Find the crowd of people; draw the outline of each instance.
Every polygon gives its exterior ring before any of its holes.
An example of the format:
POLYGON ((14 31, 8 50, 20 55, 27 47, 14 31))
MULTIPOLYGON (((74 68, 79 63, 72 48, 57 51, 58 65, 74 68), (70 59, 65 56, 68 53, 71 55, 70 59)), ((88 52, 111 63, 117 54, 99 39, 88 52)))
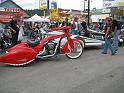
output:
POLYGON ((50 28, 57 27, 70 26, 71 28, 71 34, 76 35, 87 35, 88 31, 87 30, 87 23, 83 20, 81 21, 80 22, 78 17, 74 17, 70 22, 68 18, 65 18, 65 20, 61 22, 57 22, 52 24, 50 27, 50 28))
POLYGON ((87 25, 85 21, 79 22, 79 19, 76 17, 71 20, 73 21, 69 21, 69 19, 68 18, 64 18, 66 19, 61 22, 59 21, 52 21, 49 23, 36 23, 38 22, 34 23, 30 22, 31 23, 26 24, 26 31, 25 29, 26 34, 30 37, 32 33, 37 32, 35 31, 39 31, 36 29, 44 28, 42 29, 47 29, 60 27, 69 26, 71 27, 71 32, 70 33, 74 35, 83 35, 81 34, 86 35, 88 36, 87 25))

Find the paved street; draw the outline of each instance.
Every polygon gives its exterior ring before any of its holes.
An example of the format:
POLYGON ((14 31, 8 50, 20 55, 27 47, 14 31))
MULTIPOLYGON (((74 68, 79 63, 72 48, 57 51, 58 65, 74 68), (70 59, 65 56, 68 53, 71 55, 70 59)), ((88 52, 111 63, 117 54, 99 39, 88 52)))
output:
POLYGON ((64 56, 59 56, 54 58, 38 60, 35 62, 25 67, 14 67, 8 66, 2 63, 0 63, 0 93, 124 93, 124 47, 120 47, 118 54, 114 56, 109 55, 111 54, 103 55, 101 54, 101 50, 99 49, 87 49, 81 57, 81 58, 75 60, 69 59, 64 56))

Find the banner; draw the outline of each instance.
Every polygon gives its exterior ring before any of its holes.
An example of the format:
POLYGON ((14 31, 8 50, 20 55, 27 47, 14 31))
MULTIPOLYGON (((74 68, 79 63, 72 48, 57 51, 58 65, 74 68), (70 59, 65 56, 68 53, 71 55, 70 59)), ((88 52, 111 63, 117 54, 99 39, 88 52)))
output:
POLYGON ((50 2, 47 0, 40 0, 39 3, 39 8, 42 10, 47 10, 49 5, 48 3, 50 2))
POLYGON ((57 9, 51 9, 50 12, 50 18, 51 20, 55 20, 59 18, 59 10, 57 9))
POLYGON ((109 7, 115 7, 124 6, 124 1, 122 0, 103 0, 103 6, 104 8, 109 7))
POLYGON ((3 12, 21 12, 20 8, 6 8, 0 7, 0 11, 3 12))
POLYGON ((10 22, 8 21, 12 20, 13 17, 18 16, 22 19, 24 15, 23 12, 18 12, 20 13, 1 13, 0 16, 0 22, 10 22))

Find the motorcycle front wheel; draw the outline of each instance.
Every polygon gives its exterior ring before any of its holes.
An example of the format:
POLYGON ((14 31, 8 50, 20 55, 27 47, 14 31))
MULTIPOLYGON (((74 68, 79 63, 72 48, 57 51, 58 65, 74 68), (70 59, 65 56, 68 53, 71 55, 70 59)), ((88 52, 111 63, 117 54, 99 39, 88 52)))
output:
POLYGON ((74 41, 74 49, 70 49, 72 48, 69 46, 68 47, 70 51, 70 52, 66 54, 67 57, 71 59, 76 59, 80 57, 83 53, 84 49, 84 45, 80 42, 74 41))

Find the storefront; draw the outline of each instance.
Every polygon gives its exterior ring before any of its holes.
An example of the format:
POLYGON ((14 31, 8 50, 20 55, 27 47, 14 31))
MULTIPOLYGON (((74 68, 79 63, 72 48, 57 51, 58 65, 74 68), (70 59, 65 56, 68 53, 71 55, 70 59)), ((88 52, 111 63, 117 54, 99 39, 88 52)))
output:
POLYGON ((7 23, 11 20, 12 20, 13 17, 16 16, 23 20, 23 18, 29 17, 29 15, 19 6, 14 2, 11 0, 7 0, 7 1, 0 3, 0 23, 7 23))
POLYGON ((111 17, 116 20, 122 22, 124 21, 123 18, 123 10, 120 10, 116 8, 114 9, 115 8, 110 9, 112 8, 105 8, 103 9, 99 9, 95 10, 95 9, 91 11, 91 14, 92 22, 101 22, 107 17, 111 17))
POLYGON ((0 8, 0 13, 1 11, 0 16, 0 22, 3 23, 10 22, 8 21, 13 20, 11 19, 15 16, 17 16, 22 19, 24 18, 24 13, 18 8, 0 8))

